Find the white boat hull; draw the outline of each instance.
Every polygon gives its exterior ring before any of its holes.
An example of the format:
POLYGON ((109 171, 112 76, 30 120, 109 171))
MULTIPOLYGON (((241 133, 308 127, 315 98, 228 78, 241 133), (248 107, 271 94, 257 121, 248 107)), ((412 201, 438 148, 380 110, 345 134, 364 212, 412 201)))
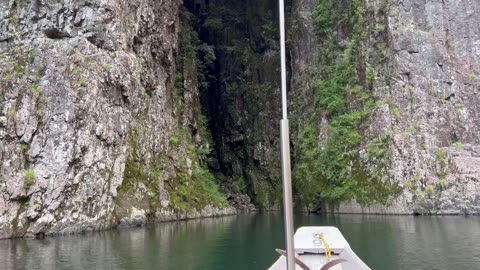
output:
MULTIPOLYGON (((350 247, 348 243, 338 229, 334 227, 300 227, 295 234, 295 249, 296 259, 300 260, 304 265, 303 267, 297 262, 295 270, 306 270, 305 268, 313 270, 319 270, 330 262, 336 261, 339 264, 326 268, 330 270, 371 270, 353 251, 350 247), (328 260, 326 254, 329 249, 331 253, 331 256, 328 260), (322 234, 324 241, 319 240, 318 235, 322 234), (325 242, 329 246, 325 249, 325 242)), ((268 270, 285 270, 287 269, 285 256, 281 256, 268 270)))

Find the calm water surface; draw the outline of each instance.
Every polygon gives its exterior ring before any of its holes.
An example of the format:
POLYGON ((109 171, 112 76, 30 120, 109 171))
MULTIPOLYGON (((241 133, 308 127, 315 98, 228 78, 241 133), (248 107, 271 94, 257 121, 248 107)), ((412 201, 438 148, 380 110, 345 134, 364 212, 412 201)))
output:
MULTIPOLYGON (((266 269, 277 257, 273 249, 283 247, 283 217, 279 214, 258 214, 160 224, 149 228, 129 229, 75 236, 69 236, 36 240, 14 240, 0 241, 0 269, 70 270, 121 269, 143 270, 198 269, 243 269, 266 269)), ((315 225, 330 225, 339 227, 356 253, 373 269, 385 269, 389 270, 404 269, 480 269, 480 217, 421 217, 399 216, 367 216, 353 215, 319 216, 296 215, 296 226, 315 225)))

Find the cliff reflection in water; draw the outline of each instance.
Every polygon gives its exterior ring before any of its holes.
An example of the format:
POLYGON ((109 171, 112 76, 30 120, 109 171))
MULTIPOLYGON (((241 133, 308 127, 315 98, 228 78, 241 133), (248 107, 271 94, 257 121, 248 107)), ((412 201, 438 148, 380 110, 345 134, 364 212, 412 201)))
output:
MULTIPOLYGON (((266 269, 278 257, 273 249, 283 247, 283 216, 278 213, 250 214, 218 218, 159 224, 145 228, 127 229, 73 236, 67 236, 37 240, 27 240, 23 239, 0 241, 0 269, 13 270, 33 269, 44 270, 108 270, 112 269, 131 270, 148 270, 196 269, 225 270, 266 269)), ((420 270, 441 269, 480 269, 480 246, 477 241, 480 237, 480 217, 447 216, 439 217, 337 215, 319 216, 296 214, 295 221, 296 226, 335 226, 339 228, 357 254, 373 269, 387 269, 391 270, 410 269, 420 270)))
POLYGON ((57 269, 80 270, 89 269, 93 270, 100 269, 197 269, 197 265, 208 265, 211 255, 219 253, 209 249, 216 249, 216 243, 222 243, 226 236, 231 230, 231 224, 238 218, 233 216, 204 219, 159 224, 145 228, 122 229, 104 232, 89 233, 80 235, 64 236, 36 240, 32 239, 19 239, 0 241, 0 269, 10 270, 31 269, 57 269))

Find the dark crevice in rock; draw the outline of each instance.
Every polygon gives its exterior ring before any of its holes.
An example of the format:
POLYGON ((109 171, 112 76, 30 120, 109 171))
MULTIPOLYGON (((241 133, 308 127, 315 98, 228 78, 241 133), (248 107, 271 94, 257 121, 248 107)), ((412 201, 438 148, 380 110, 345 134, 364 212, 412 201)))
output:
POLYGON ((101 49, 109 51, 114 51, 114 49, 109 46, 106 45, 106 41, 105 40, 106 38, 103 33, 99 32, 99 33, 94 32, 96 33, 88 33, 88 35, 86 35, 86 39, 92 44, 98 48, 101 49))
POLYGON ((446 101, 448 101, 453 98, 455 97, 455 93, 452 93, 446 97, 445 98, 446 101))
POLYGON ((69 34, 56 28, 49 28, 51 29, 47 29, 43 30, 43 32, 47 38, 54 39, 59 39, 71 37, 69 34))
POLYGON ((214 159, 210 163, 211 169, 215 171, 218 177, 226 180, 222 183, 225 189, 234 193, 247 193, 260 206, 269 208, 277 202, 274 186, 279 178, 278 125, 280 118, 280 97, 277 92, 279 77, 278 14, 277 3, 265 0, 241 2, 218 0, 186 0, 183 5, 196 17, 195 29, 201 42, 214 46, 216 58, 211 65, 206 66, 205 80, 209 87, 201 90, 201 102, 207 114, 214 144, 214 159))
POLYGON ((35 17, 37 18, 40 12, 40 9, 42 5, 41 0, 35 0, 33 4, 33 9, 35 13, 35 17))

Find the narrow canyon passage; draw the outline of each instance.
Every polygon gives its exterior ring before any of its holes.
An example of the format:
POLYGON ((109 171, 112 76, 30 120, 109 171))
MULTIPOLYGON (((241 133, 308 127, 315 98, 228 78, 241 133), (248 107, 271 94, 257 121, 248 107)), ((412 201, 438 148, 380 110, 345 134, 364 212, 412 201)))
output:
MULTIPOLYGON (((280 105, 279 76, 278 13, 276 1, 179 0, 85 1, 13 1, 0 1, 0 238, 31 237, 102 230, 124 226, 140 226, 152 222, 231 214, 239 210, 277 210, 281 201, 279 135, 280 105)), ((474 0, 416 1, 292 0, 286 2, 289 94, 294 196, 296 210, 347 213, 458 215, 478 214, 480 210, 480 146, 480 112, 477 92, 480 87, 480 21, 476 15, 480 9, 474 0)))

